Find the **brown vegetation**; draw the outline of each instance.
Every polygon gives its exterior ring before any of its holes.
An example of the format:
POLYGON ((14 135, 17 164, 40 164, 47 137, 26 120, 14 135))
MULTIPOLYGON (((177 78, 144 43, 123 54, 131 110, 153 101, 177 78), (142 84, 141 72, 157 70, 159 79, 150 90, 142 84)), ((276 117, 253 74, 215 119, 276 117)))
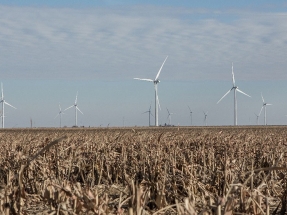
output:
POLYGON ((235 128, 218 127, 216 128, 164 128, 144 129, 138 128, 116 129, 17 129, 0 131, 0 214, 217 214, 286 214, 287 198, 286 168, 287 160, 286 148, 287 140, 287 127, 239 127, 235 128))

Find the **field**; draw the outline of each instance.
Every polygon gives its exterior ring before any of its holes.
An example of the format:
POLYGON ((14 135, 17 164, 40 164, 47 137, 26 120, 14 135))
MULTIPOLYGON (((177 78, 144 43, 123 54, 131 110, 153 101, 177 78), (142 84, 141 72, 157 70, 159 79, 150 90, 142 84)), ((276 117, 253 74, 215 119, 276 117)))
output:
POLYGON ((145 128, 67 129, 5 129, 0 131, 0 214, 164 214, 285 214, 287 203, 287 182, 286 178, 287 160, 287 127, 201 127, 145 128))

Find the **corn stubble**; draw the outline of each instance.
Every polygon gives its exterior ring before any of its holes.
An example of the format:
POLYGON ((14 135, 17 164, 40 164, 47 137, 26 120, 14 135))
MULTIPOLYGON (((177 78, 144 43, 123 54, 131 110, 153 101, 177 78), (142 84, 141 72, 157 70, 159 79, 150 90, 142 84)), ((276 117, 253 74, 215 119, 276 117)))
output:
POLYGON ((287 130, 283 127, 273 127, 265 128, 255 127, 219 128, 202 128, 114 129, 31 129, 23 130, 17 129, 0 131, 1 142, 0 147, 1 158, 0 167, 0 214, 6 214, 170 214, 285 214, 287 202, 286 168, 287 158, 286 152, 287 130))

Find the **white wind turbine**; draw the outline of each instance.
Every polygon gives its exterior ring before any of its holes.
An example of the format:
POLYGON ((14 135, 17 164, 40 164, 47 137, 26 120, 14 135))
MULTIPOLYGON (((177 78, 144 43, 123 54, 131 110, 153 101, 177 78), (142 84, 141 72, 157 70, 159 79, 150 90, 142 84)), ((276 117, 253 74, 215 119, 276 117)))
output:
POLYGON ((150 121, 150 116, 153 116, 151 112, 151 104, 150 107, 148 111, 143 112, 143 114, 146 113, 150 114, 149 115, 149 126, 151 126, 150 121))
POLYGON ((168 109, 167 108, 168 116, 167 118, 169 119, 169 125, 171 125, 171 115, 173 115, 173 113, 170 113, 168 109))
POLYGON ((206 127, 207 125, 207 118, 208 114, 207 116, 208 112, 209 111, 205 112, 203 110, 204 118, 204 123, 206 127))
POLYGON ((267 118, 266 107, 267 105, 271 105, 273 104, 269 104, 265 102, 263 96, 261 92, 261 95, 263 103, 262 107, 260 111, 259 116, 261 114, 263 107, 264 109, 264 125, 267 125, 267 118))
POLYGON ((161 71, 166 60, 167 60, 168 56, 167 56, 164 61, 157 74, 154 80, 150 79, 146 79, 136 78, 133 79, 147 81, 152 82, 154 83, 155 91, 155 126, 158 126, 158 107, 160 108, 159 100, 158 97, 157 88, 157 84, 160 82, 159 77, 161 71))
POLYGON ((4 96, 3 89, 3 85, 1 82, 1 98, 0 103, 2 103, 2 116, 1 114, 2 122, 2 128, 4 128, 4 117, 5 119, 4 108, 5 104, 15 109, 16 109, 15 107, 5 101, 4 96))
POLYGON ((192 126, 192 111, 190 107, 188 106, 190 112, 191 124, 192 126))
POLYGON ((234 125, 237 125, 237 104, 236 95, 236 91, 240 92, 240 93, 245 95, 249 97, 252 97, 240 90, 239 89, 237 85, 236 87, 235 81, 233 69, 233 62, 232 64, 232 79, 233 85, 231 89, 217 102, 217 104, 228 94, 233 90, 234 92, 234 125))
POLYGON ((73 105, 69 107, 64 110, 65 111, 73 107, 75 107, 75 125, 77 128, 77 111, 78 111, 82 114, 83 114, 81 110, 78 108, 77 101, 78 92, 77 92, 75 101, 74 105, 73 105))
POLYGON ((59 111, 55 118, 53 119, 56 119, 59 115, 60 119, 60 128, 61 128, 62 114, 64 114, 64 113, 61 109, 60 103, 59 105, 59 111))

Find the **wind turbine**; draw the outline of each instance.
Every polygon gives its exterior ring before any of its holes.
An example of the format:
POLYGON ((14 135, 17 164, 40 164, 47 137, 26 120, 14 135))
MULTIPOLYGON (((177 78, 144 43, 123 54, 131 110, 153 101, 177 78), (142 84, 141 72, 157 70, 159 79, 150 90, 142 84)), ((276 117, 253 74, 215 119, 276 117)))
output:
POLYGON ((168 57, 169 56, 167 56, 164 61, 157 74, 154 80, 150 79, 146 79, 136 78, 133 79, 147 81, 152 82, 154 83, 155 93, 155 126, 158 126, 158 107, 160 108, 159 100, 158 97, 157 88, 157 84, 160 82, 159 77, 159 76, 164 64, 166 61, 168 57))
POLYGON ((261 92, 261 95, 263 103, 262 107, 260 111, 259 116, 261 114, 263 107, 264 109, 264 125, 267 125, 267 118, 266 107, 267 105, 271 105, 273 104, 269 104, 265 102, 263 96, 261 92))
POLYGON ((1 82, 1 98, 0 103, 2 103, 2 116, 1 114, 2 122, 2 128, 4 128, 4 117, 5 119, 4 108, 5 104, 15 109, 16 109, 15 107, 5 101, 4 96, 3 88, 3 84, 1 82))
POLYGON ((254 113, 256 117, 256 123, 258 126, 258 122, 260 115, 261 114, 258 115, 255 113, 254 113))
POLYGON ((170 113, 168 109, 167 108, 168 116, 167 118, 169 119, 169 125, 171 125, 171 115, 174 113, 170 113))
POLYGON ((240 92, 240 93, 245 95, 249 97, 252 97, 240 90, 239 89, 237 85, 236 87, 235 81, 233 69, 233 62, 232 64, 232 79, 233 85, 231 89, 217 102, 217 104, 228 94, 233 90, 234 92, 234 125, 237 125, 237 104, 236 95, 236 91, 240 92))
POLYGON ((207 116, 208 112, 209 111, 205 112, 203 110, 204 118, 204 123, 206 127, 207 125, 207 118, 208 114, 207 116))
POLYGON ((62 114, 64 114, 64 113, 61 109, 60 103, 59 105, 59 111, 55 118, 53 119, 56 119, 59 115, 60 119, 60 128, 61 128, 62 114))
POLYGON ((190 107, 188 106, 190 113, 191 123, 191 127, 192 125, 192 111, 190 107))
POLYGON ((73 105, 69 107, 64 110, 65 111, 73 107, 75 107, 75 125, 77 128, 77 111, 78 111, 82 114, 83 114, 79 108, 78 109, 77 100, 78 92, 77 92, 75 101, 74 105, 73 105))
POLYGON ((143 112, 143 115, 145 113, 149 113, 149 126, 151 126, 150 121, 150 116, 153 116, 151 112, 151 104, 150 107, 148 111, 143 112))

